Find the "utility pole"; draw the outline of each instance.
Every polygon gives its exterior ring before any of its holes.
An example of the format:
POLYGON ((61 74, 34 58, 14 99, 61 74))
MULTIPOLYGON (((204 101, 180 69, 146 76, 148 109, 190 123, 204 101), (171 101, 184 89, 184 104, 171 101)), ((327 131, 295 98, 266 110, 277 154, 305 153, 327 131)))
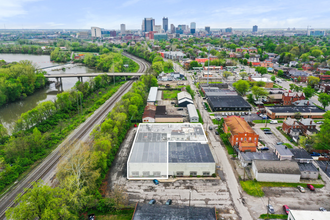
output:
POLYGON ((209 84, 209 71, 210 57, 210 47, 208 47, 208 73, 207 80, 207 84, 209 84))
POLYGON ((270 198, 268 196, 268 200, 267 213, 267 219, 269 219, 269 206, 270 198))

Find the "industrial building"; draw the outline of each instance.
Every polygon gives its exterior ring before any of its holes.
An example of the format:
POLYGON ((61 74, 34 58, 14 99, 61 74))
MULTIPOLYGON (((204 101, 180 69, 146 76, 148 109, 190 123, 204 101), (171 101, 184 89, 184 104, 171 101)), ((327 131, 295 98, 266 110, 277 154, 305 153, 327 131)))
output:
POLYGON ((167 179, 169 175, 184 176, 209 176, 215 173, 215 161, 208 145, 204 131, 200 123, 193 124, 189 123, 177 124, 179 123, 170 123, 166 124, 140 124, 137 131, 132 147, 127 163, 127 179, 167 179))
POLYGON ((181 107, 187 107, 188 104, 192 104, 194 103, 191 96, 188 92, 184 91, 181 92, 177 94, 178 106, 181 107))
POLYGON ((289 209, 288 220, 325 220, 329 220, 330 218, 330 212, 317 211, 303 210, 295 210, 289 209))
POLYGON ((251 106, 247 103, 248 102, 241 97, 242 96, 236 96, 232 95, 230 96, 209 96, 207 100, 213 112, 214 111, 249 111, 251 110, 251 106))
POLYGON ((289 117, 294 118, 295 114, 300 111, 301 116, 304 118, 322 118, 325 113, 325 111, 315 106, 266 106, 265 109, 267 114, 271 119, 282 118, 287 118, 289 117))
POLYGON ((191 123, 194 122, 199 122, 199 116, 197 112, 196 107, 192 104, 188 104, 187 107, 189 116, 189 120, 191 123))
POLYGON ((217 87, 201 87, 201 91, 204 93, 205 97, 216 96, 238 96, 237 92, 233 90, 227 89, 221 89, 217 87))
POLYGON ((252 163, 252 169, 254 176, 257 181, 264 182, 291 182, 296 183, 300 181, 301 173, 298 165, 297 162, 293 161, 274 161, 258 160, 254 160, 252 163))
POLYGON ((157 97, 158 87, 151 87, 149 93, 147 101, 149 103, 153 103, 154 105, 157 100, 157 97))

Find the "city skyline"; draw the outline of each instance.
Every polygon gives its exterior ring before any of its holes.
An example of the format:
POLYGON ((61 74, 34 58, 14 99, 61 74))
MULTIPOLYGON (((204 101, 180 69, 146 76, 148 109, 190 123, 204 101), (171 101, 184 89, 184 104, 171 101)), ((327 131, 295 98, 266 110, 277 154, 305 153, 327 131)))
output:
POLYGON ((224 28, 228 27, 237 28, 252 28, 253 25, 258 25, 258 29, 269 28, 305 28, 309 25, 313 28, 329 28, 330 18, 328 15, 330 11, 330 2, 318 0, 312 2, 305 0, 299 1, 293 0, 283 1, 281 0, 275 5, 269 2, 247 1, 224 2, 211 0, 207 5, 200 5, 198 1, 193 0, 187 5, 181 0, 165 0, 161 2, 156 2, 148 0, 109 1, 109 2, 97 0, 93 1, 93 5, 86 1, 71 1, 70 5, 61 0, 54 2, 47 2, 43 0, 14 0, 10 2, 0 1, 0 28, 15 29, 88 29, 92 26, 101 27, 107 29, 119 29, 120 24, 126 24, 126 30, 135 29, 141 29, 141 20, 146 17, 151 17, 155 19, 155 25, 162 25, 162 18, 167 16, 169 25, 188 24, 195 21, 198 29, 207 26, 214 28, 224 28))

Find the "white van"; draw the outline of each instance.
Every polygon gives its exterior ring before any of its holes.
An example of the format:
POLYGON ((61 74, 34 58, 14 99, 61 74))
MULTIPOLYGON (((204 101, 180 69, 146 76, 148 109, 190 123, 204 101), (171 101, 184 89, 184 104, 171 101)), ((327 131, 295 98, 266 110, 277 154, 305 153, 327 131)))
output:
POLYGON ((272 120, 271 119, 270 124, 277 124, 279 122, 276 120, 272 120))

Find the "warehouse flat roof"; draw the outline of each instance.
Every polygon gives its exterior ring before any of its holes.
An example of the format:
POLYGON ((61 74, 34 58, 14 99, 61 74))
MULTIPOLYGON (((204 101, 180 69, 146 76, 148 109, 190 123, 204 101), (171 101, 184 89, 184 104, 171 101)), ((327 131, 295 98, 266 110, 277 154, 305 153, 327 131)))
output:
POLYGON ((152 205, 140 203, 139 202, 136 206, 132 220, 143 220, 166 219, 177 220, 182 219, 198 220, 203 219, 212 220, 216 220, 216 214, 214 206, 209 208, 207 207, 196 207, 190 206, 164 205, 160 205, 156 204, 152 205))
POLYGON ((290 150, 294 156, 295 159, 306 159, 313 160, 312 156, 305 150, 303 149, 290 149, 290 150))
POLYGON ((139 124, 139 125, 132 147, 130 155, 128 161, 130 163, 167 163, 167 143, 171 141, 175 141, 186 142, 184 141, 193 142, 191 141, 206 143, 207 141, 206 137, 203 130, 202 125, 199 123, 190 124, 192 123, 165 123, 159 124, 147 123, 139 124))
POLYGON ((232 95, 234 96, 209 96, 208 98, 211 103, 212 103, 213 107, 220 108, 237 107, 237 108, 242 107, 247 108, 251 108, 251 106, 240 96, 236 96, 232 95))
POLYGON ((317 168, 311 163, 298 163, 298 164, 300 171, 316 172, 318 172, 317 168))
POLYGON ((274 153, 270 153, 266 152, 267 153, 251 152, 239 152, 244 161, 261 160, 280 160, 277 157, 274 153))
POLYGON ((296 220, 329 220, 330 218, 330 212, 317 211, 301 210, 294 210, 290 209, 289 211, 292 217, 296 220))
POLYGON ((268 173, 287 174, 295 174, 300 175, 301 173, 298 165, 297 162, 293 161, 274 161, 258 160, 254 160, 255 165, 259 173, 268 173))
POLYGON ((325 111, 315 106, 266 106, 268 107, 264 107, 272 112, 277 113, 294 113, 298 112, 303 113, 311 113, 309 112, 316 113, 324 113, 325 111))
POLYGON ((157 95, 158 87, 151 87, 149 93, 147 101, 150 102, 156 102, 157 99, 157 95))
POLYGON ((169 163, 213 163, 215 162, 209 147, 208 144, 203 144, 199 142, 169 142, 169 163))
POLYGON ((290 150, 287 146, 283 145, 275 145, 275 148, 281 156, 293 156, 292 152, 290 150))

